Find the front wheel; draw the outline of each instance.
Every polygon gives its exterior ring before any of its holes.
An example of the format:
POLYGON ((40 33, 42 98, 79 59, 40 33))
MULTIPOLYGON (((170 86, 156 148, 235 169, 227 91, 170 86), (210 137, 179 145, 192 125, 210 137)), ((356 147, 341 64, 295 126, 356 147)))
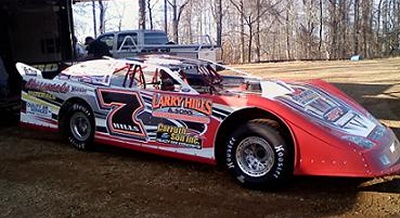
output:
POLYGON ((292 156, 292 152, 290 148, 285 142, 277 130, 276 130, 270 126, 271 121, 261 120, 252 120, 238 128, 229 138, 226 147, 226 165, 233 176, 239 181, 245 185, 258 188, 259 187, 265 187, 277 185, 279 181, 286 179, 292 174, 292 167, 293 163, 292 156))
POLYGON ((74 103, 68 109, 67 115, 64 126, 64 129, 68 139, 71 143, 75 147, 80 150, 88 150, 92 148, 93 139, 94 137, 95 125, 93 115, 90 109, 86 106, 82 104, 74 103))

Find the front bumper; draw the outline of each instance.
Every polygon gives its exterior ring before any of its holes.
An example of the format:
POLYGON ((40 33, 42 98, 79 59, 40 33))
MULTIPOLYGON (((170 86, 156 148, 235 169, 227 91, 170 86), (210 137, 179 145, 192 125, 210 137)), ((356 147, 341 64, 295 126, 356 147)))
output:
POLYGON ((390 128, 387 128, 386 135, 385 133, 386 140, 383 140, 383 143, 378 145, 372 149, 366 151, 361 155, 364 157, 367 171, 367 174, 370 174, 371 177, 378 177, 387 175, 400 174, 400 143, 396 136, 390 128))

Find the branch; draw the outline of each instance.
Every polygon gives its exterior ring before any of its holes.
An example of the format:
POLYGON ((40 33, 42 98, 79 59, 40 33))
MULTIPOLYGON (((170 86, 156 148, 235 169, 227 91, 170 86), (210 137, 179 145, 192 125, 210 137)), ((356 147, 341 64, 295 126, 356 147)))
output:
POLYGON ((167 2, 171 7, 175 6, 168 0, 167 1, 167 2))
POLYGON ((244 12, 244 11, 241 10, 240 6, 242 6, 244 10, 243 2, 240 2, 240 5, 238 5, 232 0, 229 1, 232 3, 239 13, 244 19, 247 25, 248 24, 249 26, 250 22, 247 18, 244 12))
POLYGON ((186 0, 179 8, 178 17, 177 18, 177 22, 179 22, 181 17, 181 15, 185 6, 189 3, 190 0, 186 0))

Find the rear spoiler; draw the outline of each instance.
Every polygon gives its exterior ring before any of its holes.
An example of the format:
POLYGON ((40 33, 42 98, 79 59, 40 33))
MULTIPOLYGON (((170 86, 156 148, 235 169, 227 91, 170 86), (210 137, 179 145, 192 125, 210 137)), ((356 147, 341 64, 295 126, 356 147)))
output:
POLYGON ((16 62, 16 67, 19 73, 23 78, 27 76, 32 77, 43 78, 42 73, 41 71, 35 68, 25 64, 18 62, 17 64, 16 62))

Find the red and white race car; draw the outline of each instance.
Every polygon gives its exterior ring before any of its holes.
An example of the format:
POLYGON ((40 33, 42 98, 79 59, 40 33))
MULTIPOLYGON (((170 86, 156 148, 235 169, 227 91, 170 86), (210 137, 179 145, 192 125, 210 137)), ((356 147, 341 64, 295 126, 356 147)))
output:
POLYGON ((276 184, 292 175, 314 175, 364 177, 374 177, 400 173, 400 143, 391 130, 380 123, 369 113, 357 103, 335 87, 320 80, 305 82, 288 82, 273 80, 267 80, 241 75, 239 71, 206 61, 154 55, 124 60, 109 59, 95 60, 79 63, 66 69, 52 79, 44 78, 39 70, 21 63, 15 65, 23 78, 21 123, 32 126, 44 127, 64 132, 75 147, 84 150, 93 148, 95 142, 105 143, 126 148, 212 164, 223 163, 239 182, 252 186, 266 186, 276 184))

